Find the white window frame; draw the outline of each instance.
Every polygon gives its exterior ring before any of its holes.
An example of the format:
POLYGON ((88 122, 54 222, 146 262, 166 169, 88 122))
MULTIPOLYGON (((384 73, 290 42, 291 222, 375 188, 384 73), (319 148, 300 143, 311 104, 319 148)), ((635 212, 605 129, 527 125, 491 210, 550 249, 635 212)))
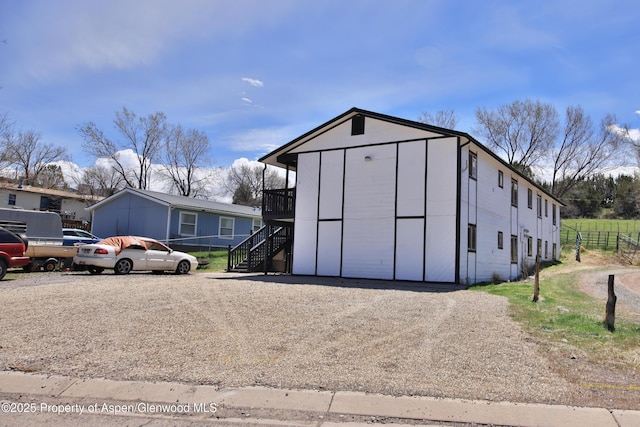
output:
POLYGON ((181 210, 179 220, 179 234, 185 236, 197 236, 197 230, 198 214, 193 212, 182 212, 181 210), (183 225, 193 226, 193 233, 183 231, 183 225), (194 217, 194 222, 192 223, 185 221, 184 218, 187 215, 194 217))
POLYGON ((235 222, 235 218, 231 217, 222 217, 222 215, 219 219, 219 228, 218 235, 220 239, 230 239, 228 240, 234 239, 235 222), (231 234, 224 234, 222 233, 223 229, 229 229, 229 227, 223 227, 223 221, 226 220, 230 220, 231 222, 231 234))
POLYGON ((254 233, 258 231, 263 225, 262 219, 260 218, 253 218, 252 225, 252 233, 254 233))

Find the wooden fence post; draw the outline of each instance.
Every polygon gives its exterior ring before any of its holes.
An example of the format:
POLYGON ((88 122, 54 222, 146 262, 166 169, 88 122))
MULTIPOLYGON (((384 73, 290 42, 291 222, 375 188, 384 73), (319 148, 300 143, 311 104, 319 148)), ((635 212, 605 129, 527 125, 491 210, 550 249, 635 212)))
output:
POLYGON ((615 330, 615 307, 617 299, 614 290, 614 275, 609 275, 608 280, 608 298, 606 303, 605 324, 608 330, 612 332, 615 330))
POLYGON ((540 257, 539 253, 536 257, 535 270, 534 291, 533 299, 532 297, 533 302, 538 302, 539 298, 539 279, 540 261, 540 257))

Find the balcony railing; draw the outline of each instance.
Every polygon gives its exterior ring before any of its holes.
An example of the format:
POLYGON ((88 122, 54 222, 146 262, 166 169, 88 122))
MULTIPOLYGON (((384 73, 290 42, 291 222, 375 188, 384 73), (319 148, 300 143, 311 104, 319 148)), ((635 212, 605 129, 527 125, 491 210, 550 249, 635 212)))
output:
POLYGON ((289 189, 266 190, 263 192, 262 211, 263 218, 266 220, 282 220, 293 219, 295 214, 295 188, 289 189))

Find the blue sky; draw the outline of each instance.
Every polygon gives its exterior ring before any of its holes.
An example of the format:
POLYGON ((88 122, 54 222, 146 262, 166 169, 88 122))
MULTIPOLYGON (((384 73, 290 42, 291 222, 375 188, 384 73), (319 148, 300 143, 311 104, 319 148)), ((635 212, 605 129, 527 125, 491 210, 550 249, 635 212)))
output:
POLYGON ((579 105, 597 121, 608 113, 616 114, 619 122, 640 128, 640 83, 638 76, 640 37, 640 3, 636 0, 519 1, 431 0, 179 0, 22 0, 3 0, 0 9, 0 113, 7 112, 20 128, 41 131, 44 142, 67 146, 72 162, 87 167, 95 161, 82 151, 77 126, 91 120, 112 137, 115 112, 124 106, 142 116, 162 110, 170 122, 207 133, 215 166, 228 167, 241 156, 253 160, 355 106, 415 121, 425 110, 455 109, 459 129, 473 134, 477 107, 495 108, 525 97, 553 104, 561 114, 568 105, 579 105))

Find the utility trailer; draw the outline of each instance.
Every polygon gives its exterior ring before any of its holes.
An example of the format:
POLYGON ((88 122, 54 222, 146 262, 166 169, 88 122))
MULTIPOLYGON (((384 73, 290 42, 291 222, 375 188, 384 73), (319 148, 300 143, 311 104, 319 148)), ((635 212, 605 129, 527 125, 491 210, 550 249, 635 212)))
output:
POLYGON ((10 230, 21 236, 27 243, 27 248, 24 256, 29 256, 31 260, 29 264, 23 268, 27 271, 36 271, 41 270, 50 271, 72 267, 73 257, 77 254, 78 246, 63 246, 63 240, 62 223, 60 215, 54 212, 18 209, 10 209, 0 208, 0 226, 10 230))

